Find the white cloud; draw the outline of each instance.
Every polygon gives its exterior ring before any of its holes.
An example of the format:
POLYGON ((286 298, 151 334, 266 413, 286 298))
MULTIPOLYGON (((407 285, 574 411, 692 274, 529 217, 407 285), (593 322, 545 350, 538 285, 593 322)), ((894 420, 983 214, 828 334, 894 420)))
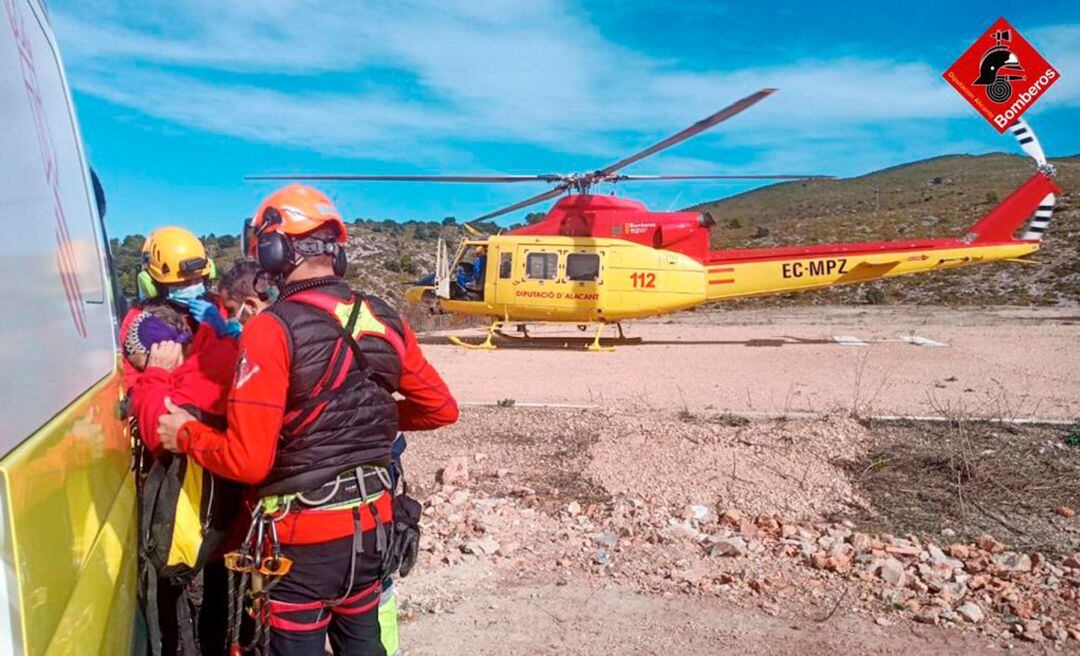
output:
MULTIPOLYGON (((596 156, 600 163, 626 149, 627 140, 647 144, 765 85, 782 90, 710 137, 727 146, 753 146, 763 150, 759 163, 821 164, 823 156, 891 146, 880 127, 895 122, 900 136, 925 139, 905 152, 938 154, 945 136, 914 122, 970 115, 971 111, 940 78, 940 72, 925 63, 857 59, 811 60, 732 71, 682 72, 674 63, 650 58, 611 42, 562 2, 445 3, 441 2, 347 3, 300 1, 225 3, 202 0, 181 6, 151 3, 136 10, 105 2, 70 10, 53 7, 54 18, 74 85, 85 92, 169 121, 254 141, 313 149, 323 153, 403 162, 484 168, 470 159, 468 144, 480 141, 538 146, 561 152, 596 156), (372 86, 362 80, 390 76, 412 81, 410 85, 372 86), (358 81, 347 90, 334 89, 344 78, 358 81)), ((1032 38, 1060 55, 1053 60, 1060 68, 1076 59, 1077 25, 1032 30, 1032 38)), ((1075 105, 1080 91, 1066 75, 1046 101, 1075 105)))
POLYGON ((1080 105, 1080 35, 1080 24, 1062 24, 1033 30, 1025 34, 1035 48, 1063 75, 1040 101, 1038 108, 1043 109, 1059 106, 1072 107, 1080 105))

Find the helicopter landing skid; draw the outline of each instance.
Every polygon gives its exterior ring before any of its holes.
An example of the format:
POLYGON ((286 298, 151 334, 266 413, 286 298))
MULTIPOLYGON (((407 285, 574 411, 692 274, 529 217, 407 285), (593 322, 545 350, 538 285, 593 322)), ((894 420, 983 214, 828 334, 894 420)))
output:
POLYGON ((466 342, 457 336, 452 335, 447 337, 448 341, 454 345, 473 350, 493 350, 497 348, 490 336, 482 342, 478 344, 474 344, 466 342))
MULTIPOLYGON (((612 351, 619 345, 633 345, 642 343, 641 337, 626 337, 620 324, 615 324, 618 332, 616 337, 607 338, 601 337, 604 327, 611 324, 595 324, 595 333, 591 339, 587 337, 539 336, 531 335, 521 322, 498 321, 489 326, 487 336, 482 343, 468 343, 456 335, 447 336, 450 342, 461 347, 478 350, 492 350, 498 348, 494 338, 520 347, 531 348, 585 348, 590 351, 612 351), (503 329, 508 326, 516 326, 518 333, 509 333, 503 329)), ((558 322, 535 322, 556 325, 565 325, 558 322)), ((579 329, 588 330, 588 325, 578 325, 579 329)))
POLYGON ((466 342, 456 335, 452 335, 448 336, 448 340, 454 345, 469 349, 478 350, 493 350, 497 348, 493 341, 494 337, 498 331, 497 327, 502 325, 502 322, 494 322, 489 326, 486 338, 483 342, 476 344, 466 342))

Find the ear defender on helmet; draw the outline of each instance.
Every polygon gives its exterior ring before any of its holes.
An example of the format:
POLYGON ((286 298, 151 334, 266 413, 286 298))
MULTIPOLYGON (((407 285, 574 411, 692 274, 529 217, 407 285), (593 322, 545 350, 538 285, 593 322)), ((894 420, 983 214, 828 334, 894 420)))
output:
POLYGON ((286 274, 293 264, 294 254, 292 246, 288 239, 279 233, 260 234, 257 242, 256 257, 259 266, 270 274, 279 275, 286 274))
POLYGON ((344 252, 340 252, 349 237, 340 213, 330 199, 318 190, 305 185, 291 184, 272 193, 263 200, 250 222, 245 222, 245 251, 255 257, 262 269, 275 276, 287 276, 307 257, 330 256, 335 272, 345 273, 346 261, 344 252))
POLYGON ((347 257, 345 249, 337 244, 333 259, 333 271, 336 276, 340 277, 344 276, 347 268, 347 257))
POLYGON ((136 279, 137 294, 140 301, 148 300, 157 296, 161 293, 157 284, 146 269, 143 269, 138 272, 136 279))
POLYGON ((283 234, 269 229, 280 224, 284 221, 277 208, 269 207, 262 213, 262 220, 256 235, 256 260, 262 269, 273 275, 284 275, 294 263, 295 253, 289 240, 283 234))

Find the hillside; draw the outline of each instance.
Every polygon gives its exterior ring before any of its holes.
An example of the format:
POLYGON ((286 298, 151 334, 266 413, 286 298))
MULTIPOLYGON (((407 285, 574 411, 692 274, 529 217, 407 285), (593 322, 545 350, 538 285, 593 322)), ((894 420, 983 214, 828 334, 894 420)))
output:
MULTIPOLYGON (((374 221, 359 219, 348 225, 349 278, 356 287, 396 302, 402 298, 406 285, 434 269, 437 240, 440 235, 453 243, 460 235, 460 229, 451 223, 374 221)), ((143 235, 130 235, 121 240, 112 240, 112 249, 122 287, 126 295, 133 297, 143 235)), ((200 236, 221 273, 241 256, 238 236, 209 234, 200 236)))
MULTIPOLYGON (((718 220, 711 239, 713 249, 957 236, 1032 174, 1033 168, 1029 158, 1002 154, 980 156, 947 156, 908 164, 849 179, 793 182, 773 185, 695 208, 710 211, 718 220)), ((996 264, 862 285, 743 301, 739 304, 823 304, 850 303, 1080 305, 1080 231, 1072 196, 1080 185, 1080 157, 1053 160, 1064 195, 1059 201, 1043 249, 1037 256, 1044 266, 996 264)))
MULTIPOLYGON (((774 245, 880 240, 958 235, 1020 183, 1033 171, 1029 159, 995 153, 987 156, 949 156, 899 166, 852 179, 794 182, 774 185, 694 208, 712 212, 719 222, 712 235, 713 248, 765 247, 774 245)), ((1069 191, 1080 188, 1080 157, 1056 160, 1059 184, 1066 190, 1050 228, 1039 267, 1013 264, 998 264, 870 284, 736 302, 740 305, 865 303, 1080 305, 1080 232, 1069 191)), ((433 269, 438 236, 453 242, 462 234, 451 218, 440 222, 398 222, 357 219, 349 225, 350 278, 358 288, 399 303, 407 284, 433 269)), ((111 242, 124 293, 132 296, 143 235, 133 235, 111 242)), ((203 235, 203 240, 222 271, 241 255, 237 236, 203 235)))

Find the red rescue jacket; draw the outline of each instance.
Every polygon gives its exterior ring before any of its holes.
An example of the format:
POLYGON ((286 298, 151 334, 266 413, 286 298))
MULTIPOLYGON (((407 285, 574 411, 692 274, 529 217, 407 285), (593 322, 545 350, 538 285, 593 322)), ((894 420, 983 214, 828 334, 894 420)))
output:
MULTIPOLYGON (((220 432, 194 420, 180 428, 178 438, 179 448, 215 474, 252 485, 262 484, 274 468, 286 417, 291 375, 297 368, 311 363, 294 362, 290 335, 279 317, 265 311, 246 325, 240 340, 241 354, 227 408, 227 432, 220 432)), ((396 390, 403 398, 396 401, 399 428, 406 431, 429 430, 455 422, 458 417, 458 408, 444 381, 424 357, 411 328, 402 320, 402 335, 362 334, 358 340, 392 340, 392 349, 380 349, 389 354, 396 374, 396 390)), ((328 511, 317 510, 292 513, 278 523, 279 538, 284 543, 314 543, 332 540, 351 535, 354 529, 352 510, 328 511)), ((341 280, 332 280, 316 291, 336 297, 336 302, 348 303, 349 291, 341 280)), ((391 520, 390 499, 385 495, 377 510, 384 522, 391 520)), ((366 529, 375 521, 365 513, 363 517, 366 529)), ((370 364, 378 370, 379 362, 374 359, 370 364)), ((281 292, 284 299, 289 295, 287 288, 281 292)))
MULTIPOLYGON (((131 412, 138 422, 140 436, 143 442, 155 455, 160 454, 162 447, 157 431, 159 417, 167 413, 164 403, 166 396, 176 405, 191 405, 206 413, 221 416, 226 415, 228 394, 234 375, 239 349, 236 339, 218 336, 212 327, 193 322, 194 334, 183 363, 171 371, 152 366, 141 372, 124 359, 124 384, 131 402, 131 412)), ((121 336, 126 335, 129 326, 143 309, 135 307, 126 314, 121 325, 121 336)), ((224 311, 217 297, 209 296, 224 311)))

